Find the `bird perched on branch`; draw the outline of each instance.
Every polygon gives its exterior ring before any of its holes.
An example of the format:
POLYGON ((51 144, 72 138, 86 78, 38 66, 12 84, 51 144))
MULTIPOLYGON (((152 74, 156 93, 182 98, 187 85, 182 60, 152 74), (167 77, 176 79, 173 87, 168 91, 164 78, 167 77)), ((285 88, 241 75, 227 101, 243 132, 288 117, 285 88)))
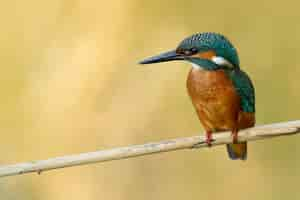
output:
POLYGON ((229 157, 234 160, 239 159, 246 160, 247 156, 247 142, 238 142, 238 130, 254 126, 255 122, 255 96, 253 84, 247 74, 241 70, 237 51, 228 39, 221 34, 208 32, 195 34, 183 40, 176 49, 153 57, 148 58, 140 62, 140 64, 148 64, 178 60, 183 60, 193 64, 187 79, 187 86, 188 92, 201 123, 206 131, 206 143, 210 146, 213 141, 212 133, 222 131, 232 131, 233 144, 227 144, 227 149, 229 157))

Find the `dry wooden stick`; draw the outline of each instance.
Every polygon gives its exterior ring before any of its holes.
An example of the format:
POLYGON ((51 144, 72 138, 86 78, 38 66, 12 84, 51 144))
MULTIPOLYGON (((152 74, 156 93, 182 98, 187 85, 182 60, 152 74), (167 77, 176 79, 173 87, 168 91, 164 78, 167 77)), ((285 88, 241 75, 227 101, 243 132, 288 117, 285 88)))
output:
MULTIPOLYGON (((74 166, 114 160, 124 159, 132 157, 177 150, 183 149, 200 148, 207 147, 204 136, 195 136, 193 137, 179 138, 144 144, 140 145, 136 145, 92 152, 85 153, 74 155, 70 155, 42 160, 29 162, 10 165, 5 165, 0 167, 0 177, 17 175, 27 173, 36 172, 40 174, 43 171, 74 166)), ((272 138, 272 137, 283 136, 299 133, 300 131, 300 120, 296 121, 292 121, 265 125, 239 131, 239 141, 248 141, 272 138)), ((212 146, 230 143, 232 142, 232 138, 229 132, 224 132, 213 135, 214 141, 212 142, 212 146)))

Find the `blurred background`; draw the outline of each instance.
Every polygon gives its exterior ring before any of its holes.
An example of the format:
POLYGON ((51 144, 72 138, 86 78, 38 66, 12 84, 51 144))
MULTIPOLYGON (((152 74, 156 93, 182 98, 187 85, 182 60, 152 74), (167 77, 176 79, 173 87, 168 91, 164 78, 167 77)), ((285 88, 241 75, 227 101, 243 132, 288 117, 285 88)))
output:
MULTIPOLYGON (((136 63, 144 58, 175 47, 183 38, 197 32, 213 31, 223 33, 233 42, 239 51, 242 68, 248 72, 256 87, 258 124, 299 119, 300 95, 299 91, 300 57, 300 24, 299 1, 293 1, 214 1, 141 1, 135 0, 119 1, 87 0, 17 1, 2 1, 0 12, 1 31, 0 36, 1 93, 0 116, 1 123, 0 164, 7 164, 128 145, 196 135, 203 131, 186 91, 185 82, 190 66, 179 61, 148 66, 141 66, 136 63)), ((50 171, 41 175, 31 174, 0 179, 0 189, 1 199, 43 200, 86 199, 154 200, 163 199, 231 199, 299 199, 300 162, 298 158, 300 150, 296 145, 300 142, 299 135, 249 143, 249 153, 247 162, 230 161, 223 146, 210 149, 180 151, 130 159, 50 171)))

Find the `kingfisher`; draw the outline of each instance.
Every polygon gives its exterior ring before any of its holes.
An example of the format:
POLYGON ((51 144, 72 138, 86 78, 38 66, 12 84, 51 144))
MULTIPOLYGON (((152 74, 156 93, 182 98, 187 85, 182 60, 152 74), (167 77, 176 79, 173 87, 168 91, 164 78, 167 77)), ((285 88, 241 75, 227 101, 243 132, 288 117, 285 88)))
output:
POLYGON ((178 45, 176 49, 146 59, 140 62, 140 64, 148 64, 173 61, 182 60, 191 63, 192 67, 190 71, 186 82, 187 90, 200 121, 206 132, 206 142, 209 147, 213 141, 212 134, 223 131, 231 131, 232 139, 232 143, 226 145, 229 158, 233 160, 247 160, 247 142, 238 142, 238 130, 255 126, 255 90, 250 78, 240 67, 239 57, 236 49, 226 37, 218 33, 206 32, 204 33, 198 33, 186 38, 178 45))

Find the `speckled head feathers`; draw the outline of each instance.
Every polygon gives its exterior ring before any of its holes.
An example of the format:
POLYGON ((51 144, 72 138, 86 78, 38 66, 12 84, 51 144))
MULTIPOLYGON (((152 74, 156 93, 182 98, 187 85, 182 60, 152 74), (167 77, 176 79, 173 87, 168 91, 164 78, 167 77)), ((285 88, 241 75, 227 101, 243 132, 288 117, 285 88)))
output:
POLYGON ((177 48, 177 51, 182 51, 194 49, 194 51, 196 50, 199 52, 203 52, 211 50, 213 50, 217 55, 222 57, 229 61, 230 63, 236 67, 239 67, 239 58, 237 52, 237 51, 228 39, 224 36, 218 33, 208 32, 204 32, 206 33, 201 33, 195 34, 189 37, 188 37, 181 42, 177 48))

